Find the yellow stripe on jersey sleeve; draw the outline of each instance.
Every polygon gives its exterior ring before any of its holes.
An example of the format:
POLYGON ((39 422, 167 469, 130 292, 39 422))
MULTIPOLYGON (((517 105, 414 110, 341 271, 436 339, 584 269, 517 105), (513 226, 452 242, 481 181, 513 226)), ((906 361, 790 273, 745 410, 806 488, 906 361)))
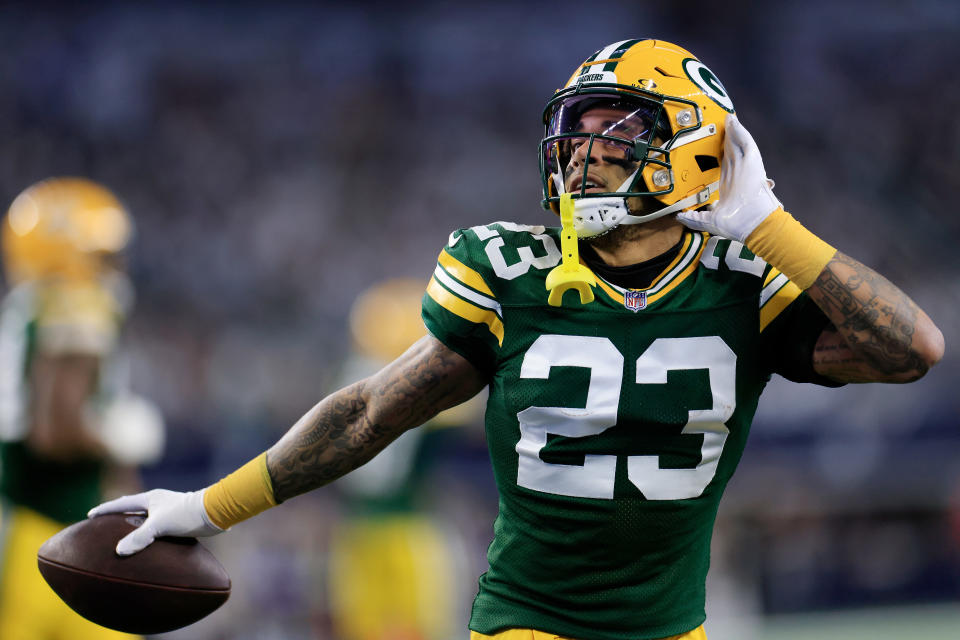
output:
POLYGON ((492 291, 486 284, 481 275, 452 256, 444 249, 440 254, 438 260, 439 264, 452 276, 461 282, 484 294, 495 297, 492 291))
MULTIPOLYGON (((803 291, 791 281, 787 280, 783 286, 767 299, 760 309, 760 330, 761 332, 793 302, 803 291)), ((765 286, 770 286, 774 279, 780 275, 779 271, 772 268, 765 281, 765 286)))
POLYGON ((763 288, 770 284, 773 279, 780 275, 780 271, 774 267, 771 266, 768 273, 764 279, 763 288))
POLYGON ((434 276, 427 287, 427 294, 438 304, 452 313, 466 320, 477 324, 482 323, 486 324, 501 346, 504 338, 504 330, 503 323, 493 310, 479 307, 456 296, 441 285, 434 276))

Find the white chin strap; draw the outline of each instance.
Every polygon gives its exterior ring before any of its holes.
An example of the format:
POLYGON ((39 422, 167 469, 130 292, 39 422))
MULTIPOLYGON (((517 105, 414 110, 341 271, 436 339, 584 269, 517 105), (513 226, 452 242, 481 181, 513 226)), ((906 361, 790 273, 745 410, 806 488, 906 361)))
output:
MULTIPOLYGON (((719 188, 719 181, 709 184, 702 190, 652 213, 641 215, 630 214, 624 197, 615 196, 590 198, 582 198, 574 200, 574 226, 579 238, 587 238, 602 234, 622 224, 636 224, 646 222, 707 202, 719 188)), ((634 172, 617 191, 625 191, 634 178, 634 172)))

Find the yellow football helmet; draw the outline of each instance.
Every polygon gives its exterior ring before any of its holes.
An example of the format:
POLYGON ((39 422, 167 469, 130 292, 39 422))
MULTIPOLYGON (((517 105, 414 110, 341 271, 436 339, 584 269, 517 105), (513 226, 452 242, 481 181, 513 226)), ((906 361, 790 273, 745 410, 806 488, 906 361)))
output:
POLYGON ((84 178, 59 177, 44 180, 26 188, 11 204, 0 235, 5 272, 9 284, 16 284, 41 278, 58 277, 90 280, 106 269, 108 257, 125 249, 132 235, 133 225, 129 214, 113 193, 102 185, 84 178))
POLYGON ((618 41, 594 53, 575 70, 563 89, 556 93, 544 110, 545 135, 541 143, 540 166, 545 207, 559 213, 560 196, 566 193, 565 178, 568 171, 577 171, 579 186, 570 192, 575 204, 574 225, 580 238, 602 234, 619 225, 641 223, 684 210, 696 209, 717 201, 726 115, 735 111, 731 100, 717 76, 687 50, 666 42, 650 39, 618 41), (629 178, 614 190, 593 187, 587 174, 595 147, 605 162, 615 162, 629 171, 629 178), (613 110, 618 116, 604 123, 600 130, 587 131, 580 117, 592 109, 613 110), (586 144, 586 157, 582 167, 571 167, 572 152, 586 144), (642 198, 642 211, 631 211, 626 203, 629 198, 642 198))
POLYGON ((373 286, 360 295, 352 306, 349 319, 349 325, 354 342, 359 352, 366 356, 383 363, 390 362, 399 357, 409 346, 428 333, 420 316, 421 300, 427 284, 417 279, 397 278, 384 281, 373 286))

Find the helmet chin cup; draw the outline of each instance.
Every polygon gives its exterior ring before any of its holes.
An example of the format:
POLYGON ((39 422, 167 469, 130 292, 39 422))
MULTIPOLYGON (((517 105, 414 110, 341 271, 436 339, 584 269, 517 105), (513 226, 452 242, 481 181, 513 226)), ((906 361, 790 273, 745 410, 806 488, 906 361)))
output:
POLYGON ((613 196, 609 197, 579 198, 574 201, 574 210, 573 221, 578 237, 584 238, 592 237, 607 232, 620 224, 629 214, 625 198, 613 196))
POLYGON ((645 223, 682 210, 686 208, 697 208, 697 205, 707 201, 718 188, 718 183, 713 183, 699 193, 694 194, 675 203, 652 212, 639 215, 630 214, 627 204, 627 197, 606 197, 581 198, 574 201, 574 211, 573 222, 579 238, 588 238, 603 234, 621 225, 645 223))

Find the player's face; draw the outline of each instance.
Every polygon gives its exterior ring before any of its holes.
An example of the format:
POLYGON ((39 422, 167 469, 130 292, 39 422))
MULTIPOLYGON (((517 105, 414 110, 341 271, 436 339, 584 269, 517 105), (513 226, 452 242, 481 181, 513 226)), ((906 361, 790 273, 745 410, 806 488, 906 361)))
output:
MULTIPOLYGON (((586 193, 614 192, 618 190, 637 168, 637 164, 633 159, 631 147, 611 140, 594 138, 591 146, 589 135, 570 139, 570 156, 564 173, 565 191, 579 193, 585 180, 587 184, 586 193), (586 175, 583 170, 589 152, 589 160, 586 175)), ((574 129, 577 133, 598 134, 630 140, 647 135, 642 120, 635 118, 630 110, 607 107, 598 107, 584 111, 574 129)))

